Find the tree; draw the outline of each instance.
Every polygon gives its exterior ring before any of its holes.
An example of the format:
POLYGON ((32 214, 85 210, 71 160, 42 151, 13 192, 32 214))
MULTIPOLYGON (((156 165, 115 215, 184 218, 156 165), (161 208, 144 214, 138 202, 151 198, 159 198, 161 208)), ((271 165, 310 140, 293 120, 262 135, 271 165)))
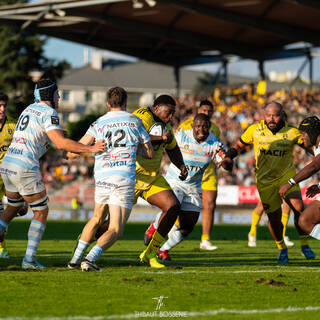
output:
POLYGON ((78 141, 86 132, 91 124, 95 121, 102 115, 100 114, 97 113, 93 114, 89 114, 82 117, 79 121, 75 122, 68 122, 67 126, 67 130, 68 136, 70 139, 78 141))
MULTIPOLYGON (((30 76, 30 72, 36 70, 43 72, 45 76, 49 76, 52 80, 56 80, 62 76, 65 69, 71 66, 65 61, 58 63, 45 57, 43 47, 46 42, 47 38, 43 36, 34 33, 27 28, 22 30, 20 25, 0 25, 0 91, 7 93, 10 99, 8 109, 8 113, 14 117, 18 117, 22 110, 34 100, 33 94, 34 84, 30 76)), ((25 0, 12 1, 14 0, 0 0, 0 5, 23 3, 29 2, 25 0)))

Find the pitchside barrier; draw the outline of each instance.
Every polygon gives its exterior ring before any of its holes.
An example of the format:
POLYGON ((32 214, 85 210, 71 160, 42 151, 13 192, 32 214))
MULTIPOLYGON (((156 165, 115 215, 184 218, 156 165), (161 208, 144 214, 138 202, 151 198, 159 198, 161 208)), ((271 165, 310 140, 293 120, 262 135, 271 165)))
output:
MULTIPOLYGON (((217 208, 215 214, 215 224, 250 224, 252 211, 259 199, 258 192, 256 186, 219 186, 217 201, 217 208)), ((54 196, 49 196, 49 204, 50 212, 48 218, 54 220, 77 220, 86 221, 93 215, 94 192, 94 188, 90 187, 85 189, 77 188, 73 186, 70 190, 66 190, 54 196), (71 206, 71 201, 76 195, 82 204, 78 209, 74 210, 71 206)), ((152 221, 159 210, 140 198, 133 209, 129 221, 146 222, 152 221)), ((308 187, 302 187, 301 190, 304 203, 310 203, 317 198, 312 199, 306 198, 305 194, 308 187)), ((260 223, 267 224, 267 217, 264 215, 260 223)), ((31 218, 32 214, 30 210, 24 218, 31 218)), ((293 225, 293 215, 290 215, 289 224, 293 225)), ((201 223, 201 214, 199 220, 201 223)), ((317 199, 320 200, 320 195, 317 199)))

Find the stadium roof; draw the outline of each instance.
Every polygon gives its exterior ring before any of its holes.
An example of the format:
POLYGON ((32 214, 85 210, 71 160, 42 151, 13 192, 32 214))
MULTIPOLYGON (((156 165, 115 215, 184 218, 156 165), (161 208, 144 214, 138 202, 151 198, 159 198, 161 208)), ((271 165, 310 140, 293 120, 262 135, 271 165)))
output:
POLYGON ((307 42, 311 47, 320 45, 320 2, 315 0, 150 0, 52 0, 0 7, 0 24, 14 24, 42 34, 101 48, 155 62, 177 67, 199 63, 225 61, 232 55, 261 61, 299 56, 309 54, 309 48, 286 49, 288 45, 299 42, 307 42))

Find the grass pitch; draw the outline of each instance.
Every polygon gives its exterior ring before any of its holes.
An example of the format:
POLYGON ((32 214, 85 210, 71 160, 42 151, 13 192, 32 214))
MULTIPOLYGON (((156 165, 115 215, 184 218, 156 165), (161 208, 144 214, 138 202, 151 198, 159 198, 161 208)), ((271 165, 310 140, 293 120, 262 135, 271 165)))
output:
MULTIPOLYGON (((0 259, 0 319, 63 319, 82 320, 164 318, 227 319, 318 319, 320 308, 318 293, 320 289, 320 277, 319 260, 307 261, 300 253, 300 244, 294 228, 289 228, 288 234, 295 243, 295 247, 289 249, 290 264, 286 266, 277 266, 277 249, 266 228, 261 226, 258 231, 258 248, 247 248, 248 226, 214 226, 213 241, 220 248, 215 252, 200 251, 199 244, 201 229, 198 225, 190 238, 171 251, 172 261, 165 270, 155 270, 139 263, 138 258, 140 252, 144 249, 143 234, 148 225, 128 223, 122 239, 100 257, 97 264, 103 268, 102 272, 84 272, 66 269, 66 265, 70 258, 76 239, 84 224, 80 222, 63 222, 49 221, 46 232, 38 250, 38 260, 49 268, 44 271, 23 271, 20 266, 26 247, 26 238, 29 222, 16 220, 10 226, 7 243, 11 259, 0 259)), ((320 242, 311 239, 310 244, 320 259, 320 242)))

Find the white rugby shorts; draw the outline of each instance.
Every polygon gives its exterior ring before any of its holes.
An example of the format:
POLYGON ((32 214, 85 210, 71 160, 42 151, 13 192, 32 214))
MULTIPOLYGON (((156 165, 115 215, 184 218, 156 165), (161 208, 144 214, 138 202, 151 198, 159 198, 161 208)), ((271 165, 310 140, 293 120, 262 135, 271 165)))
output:
POLYGON ((181 205, 181 210, 183 211, 187 211, 200 212, 202 208, 202 200, 199 192, 195 187, 184 184, 177 182, 174 180, 167 180, 176 196, 178 199, 181 205))
POLYGON ((34 194, 39 193, 45 190, 45 185, 42 178, 40 171, 24 171, 20 170, 16 171, 15 169, 9 169, 1 168, 1 176, 5 186, 6 191, 13 192, 17 192, 21 195, 30 195, 34 194))
POLYGON ((95 190, 95 202, 99 204, 108 204, 115 205, 127 208, 131 210, 133 205, 134 195, 134 184, 118 185, 117 183, 104 181, 100 181, 99 183, 96 183, 95 190))

